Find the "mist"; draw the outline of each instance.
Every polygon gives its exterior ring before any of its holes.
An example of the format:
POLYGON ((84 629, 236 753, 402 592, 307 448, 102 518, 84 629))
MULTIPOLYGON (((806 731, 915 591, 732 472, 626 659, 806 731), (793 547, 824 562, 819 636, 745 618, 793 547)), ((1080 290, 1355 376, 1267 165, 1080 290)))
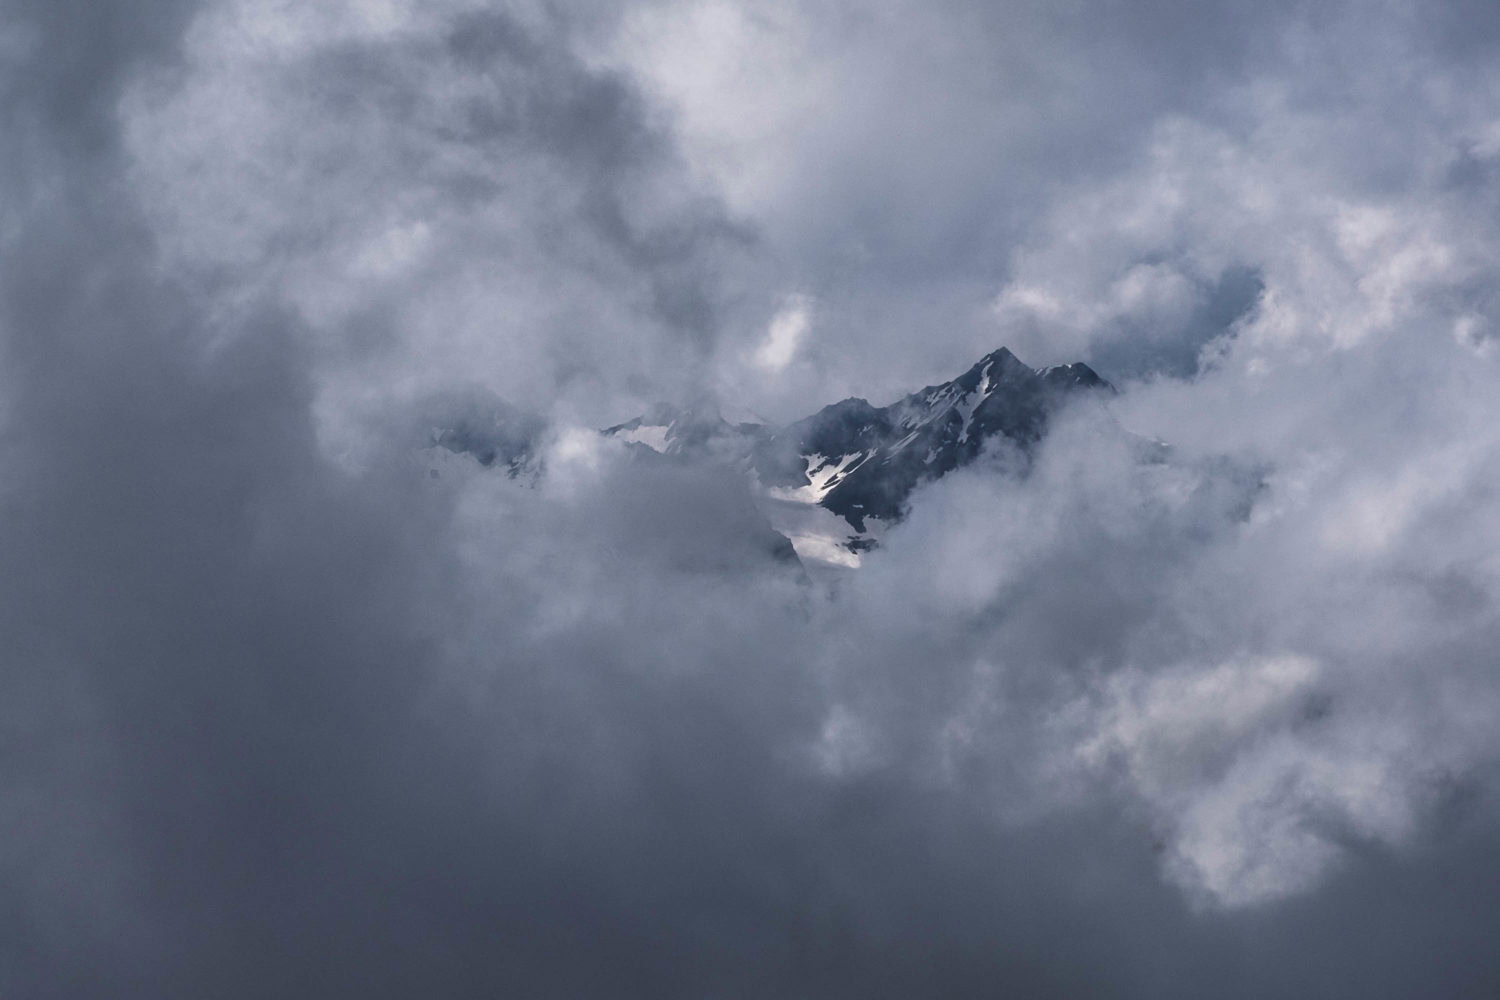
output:
POLYGON ((1484 5, 952 4, 393 2, 4 2, 0 31, 0 568, 0 991, 26 997, 495 996, 627 997, 1489 995, 1500 986, 1496 778, 1500 752, 1500 398, 1496 386, 1496 19, 1484 5), (766 522, 753 481, 725 465, 655 461, 597 431, 667 401, 786 422, 853 394, 881 404, 957 373, 1002 344, 1031 366, 1088 361, 1118 392, 1061 409, 1033 453, 1003 446, 921 488, 856 571, 805 573, 766 522), (437 424, 451 414, 497 413, 535 437, 537 454, 519 473, 438 444, 437 424))

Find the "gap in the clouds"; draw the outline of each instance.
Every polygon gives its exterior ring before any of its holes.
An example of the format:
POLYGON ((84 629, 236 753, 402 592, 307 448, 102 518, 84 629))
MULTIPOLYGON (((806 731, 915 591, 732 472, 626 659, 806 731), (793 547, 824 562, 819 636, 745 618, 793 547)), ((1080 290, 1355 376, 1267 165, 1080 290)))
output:
MULTIPOLYGON (((1228 267, 1212 279, 1186 279, 1186 309, 1165 319, 1151 312, 1138 318, 1127 313, 1092 338, 1088 354, 1093 363, 1125 380, 1159 376, 1187 379, 1199 374, 1208 350, 1225 350, 1241 324, 1251 321, 1266 285, 1260 270, 1242 264, 1228 267)), ((1154 268, 1165 262, 1145 260, 1140 265, 1154 268)))
POLYGON ((533 478, 543 473, 549 450, 561 461, 606 444, 623 447, 639 461, 721 469, 729 480, 743 480, 754 494, 765 522, 787 540, 804 567, 826 577, 858 566, 888 528, 903 519, 913 490, 1001 449, 1015 453, 1021 467, 1044 436, 1053 412, 1113 393, 1113 388, 1082 362, 1032 370, 1003 347, 985 356, 957 378, 919 390, 883 408, 855 398, 828 405, 810 416, 783 426, 726 420, 712 402, 685 408, 659 404, 643 415, 598 432, 602 442, 591 446, 575 434, 560 438, 541 420, 516 411, 496 398, 485 404, 478 396, 440 397, 426 404, 432 445, 501 470, 512 477, 533 478))

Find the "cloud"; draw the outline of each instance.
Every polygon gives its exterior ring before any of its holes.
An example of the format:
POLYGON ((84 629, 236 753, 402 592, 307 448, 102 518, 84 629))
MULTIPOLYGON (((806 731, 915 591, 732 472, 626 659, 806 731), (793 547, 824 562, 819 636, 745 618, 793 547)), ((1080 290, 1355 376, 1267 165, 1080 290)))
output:
POLYGON ((805 297, 794 296, 773 318, 767 330, 765 340, 755 352, 754 361, 757 366, 770 372, 778 372, 786 368, 794 358, 811 324, 811 307, 805 297))
POLYGON ((372 395, 427 393, 461 380, 476 383, 527 409, 578 409, 592 422, 608 422, 616 398, 682 394, 697 381, 726 325, 730 293, 719 274, 755 240, 677 162, 671 139, 627 78, 586 64, 566 24, 544 12, 459 2, 422 9, 350 3, 320 8, 246 1, 206 5, 184 36, 179 68, 134 77, 119 110, 130 179, 171 267, 230 284, 225 303, 273 298, 295 313, 316 345, 329 432, 353 449, 356 429, 336 426, 372 395))
POLYGON ((701 996, 1488 994, 1497 982, 1495 651, 1500 632, 1493 202, 1492 20, 1479 6, 1139 5, 635 5, 223 3, 5 5, 3 101, 19 138, 0 151, 0 563, 0 777, 0 990, 20 995, 701 996), (1003 450, 924 488, 860 570, 828 588, 791 571, 737 471, 648 460, 589 431, 655 400, 715 395, 790 417, 854 392, 883 400, 959 371, 1001 341, 1032 363, 1093 360, 1123 391, 1063 414, 1029 462, 1003 450), (436 406, 535 423, 544 459, 516 478, 425 442, 436 406))

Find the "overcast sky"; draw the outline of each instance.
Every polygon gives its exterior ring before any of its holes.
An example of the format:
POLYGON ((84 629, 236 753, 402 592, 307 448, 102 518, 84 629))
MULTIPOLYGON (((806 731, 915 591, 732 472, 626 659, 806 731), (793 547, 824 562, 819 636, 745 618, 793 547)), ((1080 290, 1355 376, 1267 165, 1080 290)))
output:
POLYGON ((1487 0, 1339 3, 596 0, 0 0, 0 993, 22 997, 1456 997, 1500 994, 1500 242, 1500 7, 1487 0), (957 373, 1002 344, 1032 366, 1086 360, 1122 390, 1107 406, 1063 415, 1023 477, 999 453, 928 486, 847 585, 826 593, 760 557, 761 524, 746 485, 711 469, 645 466, 588 432, 666 400, 787 421, 851 394, 882 403, 957 373), (532 483, 419 447, 433 413, 481 401, 545 421, 546 471, 532 483), (1169 442, 1170 462, 1142 463, 1142 439, 1169 442))

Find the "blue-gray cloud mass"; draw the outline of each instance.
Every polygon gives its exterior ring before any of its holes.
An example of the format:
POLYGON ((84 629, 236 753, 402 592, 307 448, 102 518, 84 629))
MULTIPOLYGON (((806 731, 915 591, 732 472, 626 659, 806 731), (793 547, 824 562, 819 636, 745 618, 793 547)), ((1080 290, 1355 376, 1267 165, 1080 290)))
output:
POLYGON ((1500 276, 1500 21, 1491 3, 827 3, 300 0, 0 1, 0 781, 0 993, 22 997, 1490 996, 1500 990, 1500 797, 1500 451, 1496 283, 1500 276), (952 377, 1003 344, 1031 366, 1088 362, 1119 389, 1099 405, 1061 407, 1025 460, 999 446, 916 491, 857 571, 801 574, 767 526, 755 482, 722 465, 643 460, 640 447, 595 432, 665 403, 782 425, 852 395, 880 406, 952 377), (453 420, 499 421, 536 451, 517 475, 435 441, 453 420))

